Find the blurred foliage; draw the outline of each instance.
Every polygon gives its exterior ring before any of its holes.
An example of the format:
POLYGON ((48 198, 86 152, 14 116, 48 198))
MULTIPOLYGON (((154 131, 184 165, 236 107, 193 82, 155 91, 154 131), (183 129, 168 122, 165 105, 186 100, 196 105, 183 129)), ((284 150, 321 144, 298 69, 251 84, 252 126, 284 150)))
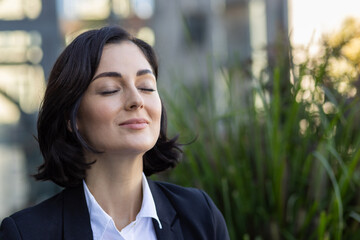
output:
POLYGON ((195 85, 187 86, 181 83, 182 76, 174 76, 172 94, 165 96, 164 101, 168 106, 169 122, 172 131, 180 132, 182 142, 189 142, 195 138, 194 142, 184 147, 184 161, 166 177, 172 181, 182 185, 199 187, 207 191, 224 215, 232 239, 360 239, 360 196, 359 192, 360 180, 359 162, 360 158, 360 136, 359 121, 360 113, 359 94, 360 32, 359 23, 354 20, 348 20, 340 32, 324 38, 322 54, 295 64, 290 53, 290 64, 277 63, 271 69, 267 68, 258 76, 253 75, 251 69, 240 62, 232 61, 219 68, 212 68, 214 59, 209 58, 208 78, 194 81, 195 85), (280 74, 285 71, 290 71, 288 75, 280 74))
POLYGON ((336 89, 340 94, 346 97, 352 97, 358 94, 359 90, 360 56, 360 22, 353 18, 349 18, 344 22, 340 31, 333 34, 329 34, 324 37, 323 45, 329 62, 328 74, 331 78, 331 82, 327 83, 332 85, 331 87, 336 89))

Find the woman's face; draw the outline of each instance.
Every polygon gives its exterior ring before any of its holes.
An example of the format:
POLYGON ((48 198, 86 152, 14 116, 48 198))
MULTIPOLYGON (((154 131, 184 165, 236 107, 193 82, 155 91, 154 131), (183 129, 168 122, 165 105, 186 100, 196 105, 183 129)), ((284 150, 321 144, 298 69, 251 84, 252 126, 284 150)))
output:
POLYGON ((159 136, 160 128, 161 110, 161 103, 157 88, 156 80, 152 70, 151 66, 140 49, 133 43, 129 41, 125 41, 120 43, 109 44, 104 47, 100 62, 97 70, 91 83, 84 94, 77 116, 77 126, 80 133, 89 145, 100 151, 105 151, 105 153, 144 153, 152 148, 155 144, 159 136))

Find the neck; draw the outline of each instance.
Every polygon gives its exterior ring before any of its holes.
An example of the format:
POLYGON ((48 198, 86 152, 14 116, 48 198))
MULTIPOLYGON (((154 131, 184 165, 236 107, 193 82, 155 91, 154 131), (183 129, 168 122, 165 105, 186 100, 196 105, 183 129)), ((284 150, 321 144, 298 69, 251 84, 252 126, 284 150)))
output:
POLYGON ((112 217, 115 223, 116 227, 120 230, 136 219, 136 216, 140 210, 142 202, 142 177, 143 165, 142 156, 131 157, 119 156, 111 156, 103 154, 97 154, 96 157, 87 156, 87 160, 96 160, 96 161, 87 172, 85 181, 90 191, 104 211, 112 217))

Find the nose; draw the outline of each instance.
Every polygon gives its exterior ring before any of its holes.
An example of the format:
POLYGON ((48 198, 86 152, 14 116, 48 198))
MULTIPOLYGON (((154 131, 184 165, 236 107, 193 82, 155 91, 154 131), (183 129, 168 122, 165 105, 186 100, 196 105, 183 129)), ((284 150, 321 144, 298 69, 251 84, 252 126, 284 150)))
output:
POLYGON ((144 104, 143 98, 142 97, 139 91, 135 86, 134 88, 132 88, 127 91, 128 93, 126 98, 126 102, 125 106, 126 110, 131 111, 143 108, 144 104))

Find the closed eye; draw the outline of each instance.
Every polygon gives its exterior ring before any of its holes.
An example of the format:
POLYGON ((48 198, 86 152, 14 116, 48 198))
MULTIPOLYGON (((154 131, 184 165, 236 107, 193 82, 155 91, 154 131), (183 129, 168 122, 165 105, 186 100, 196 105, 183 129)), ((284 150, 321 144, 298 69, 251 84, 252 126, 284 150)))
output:
POLYGON ((115 93, 119 91, 120 90, 111 90, 107 91, 103 91, 99 94, 104 95, 110 95, 115 93))
POLYGON ((157 90, 150 88, 149 88, 137 88, 140 90, 146 92, 153 92, 157 90))

